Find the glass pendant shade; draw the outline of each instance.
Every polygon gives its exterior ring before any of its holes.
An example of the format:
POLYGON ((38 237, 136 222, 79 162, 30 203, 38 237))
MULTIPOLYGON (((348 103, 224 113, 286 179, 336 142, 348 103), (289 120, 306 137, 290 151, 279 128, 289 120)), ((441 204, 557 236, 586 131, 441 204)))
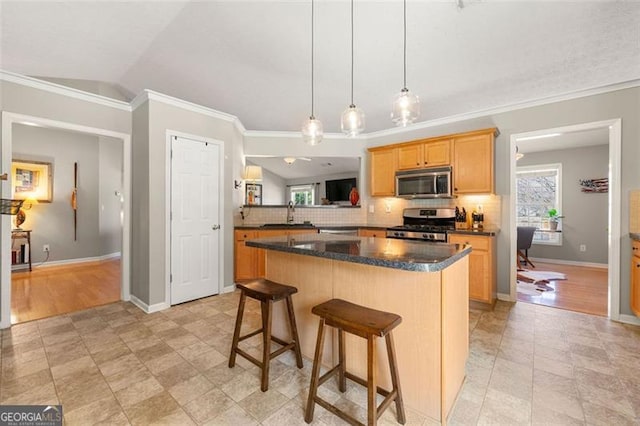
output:
POLYGON ((323 129, 321 121, 312 116, 307 120, 303 123, 302 130, 303 141, 309 145, 313 146, 318 144, 322 141, 323 135, 323 129))
POLYGON ((365 115, 363 110, 352 104, 342 113, 341 122, 341 126, 342 132, 351 137, 357 136, 358 134, 362 133, 365 127, 365 115))
POLYGON ((420 102, 418 96, 413 94, 407 88, 403 88, 400 93, 395 96, 392 104, 391 119, 398 126, 405 126, 414 122, 420 116, 420 102))

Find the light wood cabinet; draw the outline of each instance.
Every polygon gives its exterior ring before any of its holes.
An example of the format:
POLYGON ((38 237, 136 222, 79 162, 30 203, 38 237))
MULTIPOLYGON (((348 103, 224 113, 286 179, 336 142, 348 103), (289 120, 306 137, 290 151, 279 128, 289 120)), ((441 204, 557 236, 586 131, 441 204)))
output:
POLYGON ((640 316, 640 241, 633 240, 632 243, 631 272, 631 278, 630 301, 632 311, 636 316, 640 316))
POLYGON ((258 249, 246 246, 244 241, 257 238, 257 232, 248 230, 236 230, 235 233, 234 256, 235 265, 234 270, 234 276, 235 280, 242 280, 255 278, 259 276, 257 267, 258 257, 258 249))
POLYGON ((494 193, 494 134, 492 130, 490 133, 477 134, 455 137, 453 144, 453 175, 454 193, 461 194, 494 193))
POLYGON ((449 234, 449 243, 462 244, 468 244, 472 246, 472 251, 469 256, 469 299, 493 306, 496 299, 497 291, 496 283, 495 238, 488 236, 469 235, 459 234, 449 234))
POLYGON ((445 166, 450 164, 451 140, 444 140, 425 143, 415 143, 397 147, 397 169, 402 170, 441 166, 445 166))
POLYGON ((494 139, 497 132, 496 127, 469 132, 440 136, 378 147, 370 148, 370 159, 369 164, 371 196, 395 196, 395 172, 401 170, 418 169, 451 165, 453 172, 453 193, 458 194, 494 194, 494 139))
POLYGON ((358 230, 358 236, 363 237, 371 237, 386 238, 386 230, 382 229, 371 229, 361 228, 359 229, 358 230))
POLYGON ((309 229, 279 229, 257 230, 235 230, 234 259, 234 280, 244 280, 264 277, 266 268, 265 263, 265 250, 253 247, 249 247, 244 244, 246 240, 279 236, 286 236, 317 233, 319 231, 315 228, 309 229))
POLYGON ((395 160, 395 149, 382 149, 380 150, 372 150, 370 154, 370 181, 371 196, 395 196, 395 173, 396 169, 395 160))

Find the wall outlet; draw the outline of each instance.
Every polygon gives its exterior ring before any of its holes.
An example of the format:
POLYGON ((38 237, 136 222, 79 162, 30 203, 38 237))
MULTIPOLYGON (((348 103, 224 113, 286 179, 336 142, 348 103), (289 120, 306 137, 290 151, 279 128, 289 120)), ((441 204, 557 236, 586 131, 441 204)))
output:
POLYGON ((50 246, 49 244, 45 244, 44 246, 43 244, 43 252, 50 252, 50 246))
POLYGON ((579 247, 580 252, 586 252, 587 248, 586 250, 586 246, 585 244, 581 244, 579 247))
POLYGON ((375 208, 374 204, 370 204, 369 207, 369 213, 373 213, 371 214, 375 213, 375 208))

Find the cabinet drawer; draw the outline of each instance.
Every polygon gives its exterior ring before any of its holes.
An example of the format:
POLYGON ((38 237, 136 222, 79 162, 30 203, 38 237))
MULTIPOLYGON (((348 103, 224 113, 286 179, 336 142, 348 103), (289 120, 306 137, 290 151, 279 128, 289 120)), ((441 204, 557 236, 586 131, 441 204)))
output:
POLYGON ((470 244, 474 250, 478 250, 489 251, 491 243, 491 237, 468 235, 449 235, 449 243, 466 244, 470 244))
POLYGON ((257 237, 257 233, 256 231, 244 230, 235 230, 235 240, 238 241, 244 241, 249 239, 253 239, 257 237))

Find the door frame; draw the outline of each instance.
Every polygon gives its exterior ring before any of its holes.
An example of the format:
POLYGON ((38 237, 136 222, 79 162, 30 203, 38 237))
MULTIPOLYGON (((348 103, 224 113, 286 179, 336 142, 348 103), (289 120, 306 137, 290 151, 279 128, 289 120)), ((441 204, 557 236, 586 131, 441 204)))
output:
POLYGON ((176 137, 188 139, 198 142, 214 144, 218 146, 220 151, 218 173, 220 193, 219 204, 219 214, 220 234, 218 256, 219 254, 218 289, 218 294, 222 294, 224 287, 224 234, 225 230, 224 217, 224 161, 225 157, 224 150, 224 142, 220 140, 169 129, 166 129, 165 158, 166 158, 165 185, 167 196, 165 200, 165 215, 166 219, 165 224, 165 299, 167 307, 172 306, 171 295, 171 233, 172 229, 171 225, 172 181, 172 172, 171 168, 172 162, 171 154, 172 142, 172 137, 176 137))
MULTIPOLYGON (((2 161, 0 170, 11 171, 13 124, 35 125, 47 128, 72 131, 99 136, 105 136, 121 140, 123 144, 123 182, 122 195, 123 199, 122 210, 123 214, 122 227, 121 254, 121 300, 129 301, 131 297, 130 290, 130 252, 131 230, 130 220, 131 212, 131 135, 124 133, 67 122, 27 115, 2 111, 2 161)), ((3 231, 11 228, 11 218, 7 215, 1 215, 0 223, 2 231, 0 237, 0 246, 3 254, 0 258, 1 273, 0 278, 0 328, 6 328, 11 326, 11 296, 10 233, 3 231)), ((1 183, 0 192, 3 197, 10 198, 10 179, 1 183)))
MULTIPOLYGON (((601 129, 608 128, 609 136, 609 182, 608 205, 608 317, 612 320, 620 320, 620 278, 621 204, 621 119, 614 119, 539 130, 514 134, 510 134, 509 167, 510 197, 509 206, 510 253, 515 254, 517 249, 515 180, 516 182, 516 145, 519 138, 545 135, 551 133, 560 133, 601 129)), ((517 265, 515 256, 510 255, 510 301, 517 301, 517 265)))

